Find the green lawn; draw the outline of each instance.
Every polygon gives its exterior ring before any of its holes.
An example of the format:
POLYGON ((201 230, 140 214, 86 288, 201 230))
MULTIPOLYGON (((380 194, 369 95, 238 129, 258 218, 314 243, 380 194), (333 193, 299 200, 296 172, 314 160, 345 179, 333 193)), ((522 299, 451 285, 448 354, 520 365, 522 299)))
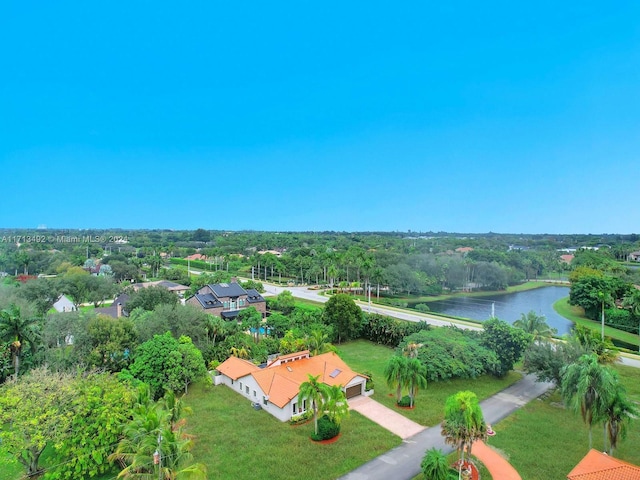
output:
MULTIPOLYGON (((504 452, 510 462, 520 473, 523 480, 560 479, 566 476, 588 451, 588 430, 578 413, 573 413, 563 407, 559 394, 555 392, 543 400, 535 400, 493 427, 497 435, 489 439, 488 443, 504 452)), ((640 443, 640 420, 634 420, 630 427, 627 438, 621 442, 614 456, 640 466, 640 451, 637 447, 640 443)), ((615 367, 633 400, 640 403, 640 369, 620 365, 615 367)), ((603 429, 601 424, 593 428, 594 449, 603 451, 603 429)))
POLYGON ((392 408, 414 421, 426 426, 434 426, 442 422, 444 404, 447 397, 461 390, 471 390, 475 392, 480 400, 484 399, 504 389, 521 378, 521 374, 512 371, 504 379, 497 379, 491 376, 485 376, 475 379, 458 379, 441 382, 430 382, 425 390, 419 392, 416 398, 416 407, 412 410, 398 409, 395 404, 395 390, 387 387, 384 377, 384 367, 387 361, 394 353, 393 349, 375 344, 365 340, 358 340, 338 346, 338 352, 341 358, 354 370, 360 372, 368 371, 372 373, 375 385, 373 398, 387 407, 392 408))
MULTIPOLYGON (((601 331, 601 323, 597 321, 594 321, 585 317, 583 309, 580 307, 569 305, 567 296, 554 303, 553 308, 557 313, 578 325, 582 325, 594 330, 601 331)), ((605 326, 605 335, 614 339, 637 347, 640 343, 638 335, 613 328, 614 327, 605 326)))
POLYGON ((225 386, 212 387, 199 384, 191 388, 186 400, 193 410, 193 414, 188 419, 188 430, 196 436, 195 459, 206 464, 210 478, 285 480, 296 478, 327 480, 337 478, 369 460, 400 444, 401 439, 354 411, 342 423, 342 435, 336 443, 323 445, 312 442, 309 437, 313 429, 313 422, 293 427, 279 421, 263 410, 255 411, 247 400, 225 386))

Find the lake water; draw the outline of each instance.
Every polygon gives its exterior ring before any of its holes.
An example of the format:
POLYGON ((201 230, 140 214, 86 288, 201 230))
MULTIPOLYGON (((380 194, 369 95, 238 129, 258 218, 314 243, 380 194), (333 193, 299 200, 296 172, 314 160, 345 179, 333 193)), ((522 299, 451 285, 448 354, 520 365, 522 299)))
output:
POLYGON ((558 335, 569 333, 573 323, 558 314, 553 310, 553 305, 556 301, 569 295, 569 287, 549 286, 521 292, 479 297, 458 297, 446 300, 428 303, 429 308, 434 312, 460 317, 483 321, 491 317, 493 303, 495 310, 495 316, 500 319, 512 323, 519 319, 523 313, 527 313, 532 310, 539 315, 544 315, 549 326, 558 330, 558 335))

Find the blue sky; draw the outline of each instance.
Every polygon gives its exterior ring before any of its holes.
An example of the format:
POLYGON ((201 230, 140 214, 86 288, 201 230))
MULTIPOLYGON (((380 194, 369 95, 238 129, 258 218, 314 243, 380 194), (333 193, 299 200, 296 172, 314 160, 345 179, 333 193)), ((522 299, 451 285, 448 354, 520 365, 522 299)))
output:
POLYGON ((32 2, 2 4, 0 18, 0 175, 3 187, 0 203, 0 227, 100 228, 247 229, 259 230, 422 231, 529 233, 631 233, 640 231, 638 174, 640 141, 640 3, 636 2, 463 2, 190 2, 32 2))

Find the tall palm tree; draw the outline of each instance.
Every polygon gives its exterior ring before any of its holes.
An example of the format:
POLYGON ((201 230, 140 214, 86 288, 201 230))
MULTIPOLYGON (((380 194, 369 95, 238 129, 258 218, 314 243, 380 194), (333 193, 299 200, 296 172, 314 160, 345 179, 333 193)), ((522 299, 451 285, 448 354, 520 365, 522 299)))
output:
POLYGON ((298 396, 298 404, 301 405, 305 400, 309 400, 314 414, 314 429, 316 436, 318 433, 318 412, 324 408, 325 401, 329 396, 328 387, 325 383, 319 382, 320 375, 314 376, 308 373, 308 380, 300 385, 298 396))
POLYGON ((396 399, 398 403, 400 402, 404 383, 405 373, 407 368, 408 358, 403 356, 394 355, 389 360, 385 366, 384 373, 387 384, 390 388, 396 388, 396 399))
POLYGON ((634 402, 630 401, 626 394, 624 386, 617 382, 614 390, 604 410, 605 427, 609 443, 609 455, 613 456, 614 449, 617 448, 619 440, 626 438, 627 428, 632 418, 637 417, 640 413, 634 402))
POLYGON ((599 364, 595 354, 581 356, 576 363, 566 366, 563 370, 562 376, 561 393, 565 404, 580 412, 583 420, 589 427, 589 448, 592 448, 592 424, 604 418, 604 413, 615 390, 615 377, 608 368, 599 364))
POLYGON ((546 317, 543 315, 538 315, 532 310, 526 314, 522 313, 520 319, 516 320, 513 324, 514 327, 519 328, 532 335, 535 343, 541 338, 548 339, 557 333, 557 330, 550 327, 546 322, 546 317))
POLYGON ((441 432, 445 439, 445 443, 454 446, 458 451, 460 461, 464 461, 465 448, 470 455, 472 444, 477 440, 486 440, 487 436, 487 427, 476 394, 470 391, 461 391, 447 398, 445 405, 445 417, 441 427, 441 432))
POLYGON ((22 350, 27 343, 33 349, 40 337, 38 329, 38 319, 23 316, 19 307, 15 304, 11 304, 0 312, 0 342, 5 342, 9 343, 12 356, 14 371, 14 379, 18 378, 22 350))
POLYGON ((410 358, 407 362, 405 373, 404 383, 409 387, 410 405, 413 408, 415 396, 420 388, 427 388, 427 369, 425 365, 416 358, 410 358))
POLYGON ((327 397, 324 406, 324 411, 335 425, 340 425, 342 418, 349 416, 349 408, 346 397, 341 385, 327 386, 327 397))

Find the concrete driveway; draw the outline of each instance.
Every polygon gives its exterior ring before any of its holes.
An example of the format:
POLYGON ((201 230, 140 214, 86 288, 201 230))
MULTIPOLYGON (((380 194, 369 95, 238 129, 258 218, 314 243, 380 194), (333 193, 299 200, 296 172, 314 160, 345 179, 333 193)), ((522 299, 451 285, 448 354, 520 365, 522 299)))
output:
POLYGON ((414 422, 393 410, 368 397, 362 396, 358 396, 348 401, 349 408, 354 410, 378 424, 384 428, 397 435, 404 440, 420 432, 427 428, 414 422))

